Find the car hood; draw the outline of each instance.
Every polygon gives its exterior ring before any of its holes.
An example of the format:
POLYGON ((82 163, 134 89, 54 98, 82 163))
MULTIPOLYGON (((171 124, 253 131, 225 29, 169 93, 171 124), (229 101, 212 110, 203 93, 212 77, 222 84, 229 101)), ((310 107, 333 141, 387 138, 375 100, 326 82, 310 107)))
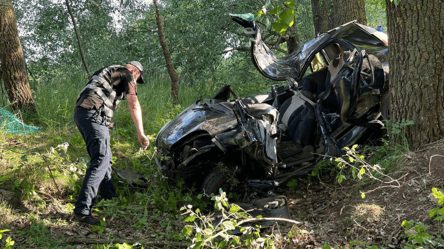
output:
POLYGON ((165 149, 170 150, 173 145, 177 144, 181 140, 186 139, 188 135, 200 131, 205 132, 212 136, 233 128, 237 126, 237 120, 232 109, 232 104, 224 101, 212 99, 202 99, 197 101, 183 111, 176 117, 166 124, 158 133, 156 141, 156 146, 165 149))

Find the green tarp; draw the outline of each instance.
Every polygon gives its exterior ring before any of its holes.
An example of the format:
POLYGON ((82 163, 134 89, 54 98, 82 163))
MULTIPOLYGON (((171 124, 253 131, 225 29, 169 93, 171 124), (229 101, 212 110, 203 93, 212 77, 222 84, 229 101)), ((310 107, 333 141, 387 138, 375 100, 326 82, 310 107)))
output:
POLYGON ((26 125, 13 114, 10 112, 4 109, 0 108, 0 130, 2 130, 6 132, 6 133, 15 134, 26 134, 33 133, 37 132, 41 130, 41 128, 34 126, 26 125))

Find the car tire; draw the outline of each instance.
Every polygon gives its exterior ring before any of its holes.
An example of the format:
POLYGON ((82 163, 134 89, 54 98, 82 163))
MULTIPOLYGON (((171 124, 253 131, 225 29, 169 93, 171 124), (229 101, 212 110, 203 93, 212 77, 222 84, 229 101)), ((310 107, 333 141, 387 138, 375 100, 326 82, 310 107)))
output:
MULTIPOLYGON (((227 186, 228 176, 219 169, 215 169, 217 170, 213 170, 210 174, 208 174, 204 181, 202 185, 202 192, 208 195, 215 194, 215 195, 219 194, 219 189, 224 187, 224 185, 227 186)), ((222 190, 226 191, 228 190, 224 189, 222 190)))

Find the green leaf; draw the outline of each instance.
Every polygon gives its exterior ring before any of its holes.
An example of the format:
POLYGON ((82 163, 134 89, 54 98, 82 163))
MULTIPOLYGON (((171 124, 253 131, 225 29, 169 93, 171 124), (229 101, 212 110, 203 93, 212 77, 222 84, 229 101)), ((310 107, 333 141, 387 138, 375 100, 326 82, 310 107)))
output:
POLYGON ((200 249, 202 246, 202 241, 198 241, 200 242, 197 242, 193 248, 194 249, 200 249))
POLYGON ((409 221, 405 220, 404 220, 401 225, 404 226, 405 226, 405 230, 407 231, 413 226, 415 222, 412 220, 409 221))
POLYGON ((439 208, 437 208, 429 210, 429 217, 432 218, 435 216, 439 208))
POLYGON ((331 248, 326 242, 322 248, 323 249, 331 249, 331 248))
POLYGON ((438 198, 438 205, 440 205, 444 204, 444 195, 440 190, 436 188, 432 188, 432 194, 437 200, 438 198))
POLYGON ((225 221, 224 223, 223 221, 223 226, 224 226, 226 230, 234 230, 235 228, 232 222, 230 221, 225 221))
POLYGON ((232 204, 230 208, 230 214, 232 214, 236 213, 241 209, 238 205, 232 204))
POLYGON ((181 231, 184 236, 190 236, 193 230, 192 226, 191 225, 187 225, 181 230, 183 231, 181 231))
POLYGON ((295 8, 296 5, 295 0, 292 0, 285 2, 285 6, 286 5, 290 8, 295 8))
POLYGON ((418 222, 415 226, 414 228, 416 232, 417 231, 419 233, 420 233, 427 230, 428 228, 428 226, 421 222, 418 222))
POLYGON ((255 16, 259 16, 259 17, 263 15, 264 15, 264 14, 263 10, 261 10, 255 14, 255 16))
POLYGON ((190 216, 185 219, 185 222, 191 222, 195 221, 196 217, 195 218, 194 214, 190 216))
POLYGON ((444 221, 444 216, 438 216, 433 220, 435 221, 439 221, 440 222, 444 221))
POLYGON ((278 12, 280 12, 278 11, 284 7, 282 4, 278 6, 269 11, 268 13, 275 15, 277 15, 278 12))
POLYGON ((279 20, 284 22, 288 24, 291 27, 294 22, 294 16, 295 12, 294 9, 290 9, 288 8, 279 14, 279 20))
POLYGON ((288 27, 288 24, 286 22, 279 20, 275 22, 272 25, 273 29, 278 33, 282 35, 285 34, 286 31, 288 27))
POLYGON ((342 183, 343 179, 342 175, 337 175, 336 177, 338 181, 338 183, 342 183))
POLYGON ((351 171, 352 171, 352 175, 353 179, 356 179, 357 173, 356 175, 357 171, 355 168, 352 168, 351 171))
POLYGON ((213 232, 213 230, 209 228, 207 228, 203 230, 203 233, 206 235, 211 235, 213 232))
POLYGON ((232 243, 235 245, 240 245, 240 241, 239 237, 235 236, 237 237, 233 237, 232 239, 232 243))
POLYGON ((8 237, 6 241, 6 248, 9 248, 15 244, 15 242, 14 240, 13 242, 11 237, 8 237))
POLYGON ((222 241, 218 244, 218 248, 225 248, 227 243, 226 241, 222 241))
POLYGON ((350 243, 350 247, 352 247, 356 245, 365 245, 366 243, 362 241, 351 241, 350 243))
POLYGON ((0 239, 2 239, 3 233, 10 231, 12 230, 6 229, 4 230, 0 230, 0 239))

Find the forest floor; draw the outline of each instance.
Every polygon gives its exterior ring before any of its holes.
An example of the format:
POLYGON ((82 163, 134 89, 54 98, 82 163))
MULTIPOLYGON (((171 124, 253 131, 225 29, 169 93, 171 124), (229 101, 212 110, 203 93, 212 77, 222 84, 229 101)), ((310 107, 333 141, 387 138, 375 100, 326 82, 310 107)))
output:
MULTIPOLYGON (((321 247, 326 243, 335 248, 350 245, 350 241, 361 241, 361 248, 372 245, 387 248, 404 248, 407 241, 405 229, 402 225, 403 220, 421 222, 428 226, 427 232, 437 244, 425 248, 444 248, 444 244, 438 244, 442 239, 442 227, 429 216, 429 210, 437 208, 438 200, 431 195, 433 188, 444 189, 444 145, 441 141, 429 145, 420 150, 405 155, 407 161, 400 167, 401 169, 393 174, 393 178, 401 177, 399 187, 394 183, 392 188, 385 184, 378 185, 374 181, 364 184, 357 182, 350 182, 340 185, 332 178, 321 179, 319 183, 299 186, 297 190, 288 190, 285 194, 289 199, 292 218, 305 222, 305 229, 310 232, 314 247, 321 247), (361 198, 360 191, 367 192, 365 198, 361 198)), ((410 229, 408 235, 417 234, 410 229)))
MULTIPOLYGON (((444 142, 440 141, 404 156, 408 159, 391 177, 399 180, 400 186, 393 183, 392 186, 378 184, 374 181, 367 182, 348 180, 339 184, 334 176, 325 175, 315 180, 301 181, 296 188, 286 188, 280 194, 287 196, 291 218, 304 224, 298 227, 299 231, 306 231, 302 236, 294 236, 282 244, 282 248, 322 248, 327 244, 333 248, 350 248, 354 241, 360 243, 353 248, 364 248, 375 244, 379 248, 403 248, 406 244, 405 231, 401 224, 404 220, 422 222, 428 226, 427 232, 435 242, 441 241, 442 229, 429 215, 429 210, 437 207, 437 201, 431 194, 433 188, 444 189, 444 142), (365 198, 361 198, 360 190, 366 192, 365 198)), ((16 244, 11 248, 126 248, 120 247, 124 243, 146 248, 186 248, 189 244, 175 240, 171 234, 180 232, 185 224, 178 214, 162 213, 157 210, 155 205, 144 206, 144 215, 131 215, 131 206, 135 207, 141 201, 137 195, 131 203, 123 207, 120 201, 99 202, 96 212, 106 219, 106 227, 93 227, 71 222, 73 201, 66 196, 55 197, 42 191, 37 192, 41 201, 30 201, 25 198, 18 198, 9 185, 2 184, 0 188, 0 229, 6 229, 10 231, 0 231, 4 238, 0 240, 0 247, 7 245, 6 238, 10 237, 16 244)), ((6 143, 0 144, 1 150, 17 146, 16 140, 8 139, 6 143)), ((278 228, 285 237, 291 226, 285 224, 278 228)), ((263 230, 264 233, 275 232, 276 227, 263 230)))

